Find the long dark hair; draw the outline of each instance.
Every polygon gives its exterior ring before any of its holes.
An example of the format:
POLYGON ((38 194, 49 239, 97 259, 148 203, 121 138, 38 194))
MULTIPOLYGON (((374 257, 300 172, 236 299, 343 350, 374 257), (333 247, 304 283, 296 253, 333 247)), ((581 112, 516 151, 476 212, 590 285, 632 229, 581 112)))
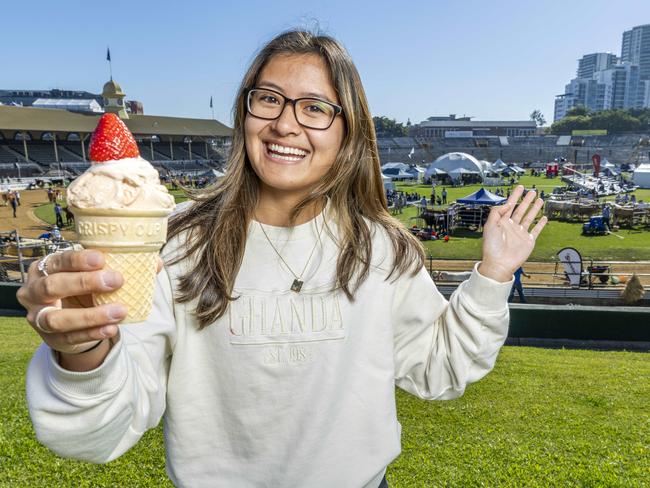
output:
POLYGON ((192 257, 193 269, 180 277, 177 299, 184 303, 198 298, 195 312, 200 328, 204 328, 226 313, 230 301, 234 300, 233 286, 243 258, 249 224, 257 204, 259 180, 246 154, 244 134, 246 111, 246 89, 256 85, 258 76, 271 58, 278 55, 313 54, 320 56, 327 67, 343 108, 346 131, 339 153, 333 165, 317 186, 296 206, 291 216, 292 222, 303 209, 328 197, 338 221, 340 253, 337 264, 337 284, 350 300, 369 274, 372 251, 371 229, 364 218, 383 227, 389 235, 394 253, 393 266, 387 280, 408 272, 416 273, 424 264, 424 254, 420 243, 403 225, 389 214, 382 178, 373 123, 360 77, 349 55, 341 45, 331 37, 293 29, 275 37, 258 53, 245 75, 239 89, 234 107, 234 124, 232 146, 225 176, 212 187, 190 195, 194 203, 170 221, 169 238, 186 232, 184 250, 173 262, 192 257))

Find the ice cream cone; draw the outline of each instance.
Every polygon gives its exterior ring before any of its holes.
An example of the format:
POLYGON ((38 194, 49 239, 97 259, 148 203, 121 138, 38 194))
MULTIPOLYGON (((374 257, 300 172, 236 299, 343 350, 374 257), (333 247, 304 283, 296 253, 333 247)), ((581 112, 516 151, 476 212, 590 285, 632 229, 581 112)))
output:
POLYGON ((106 113, 100 119, 91 139, 89 151, 92 162, 92 166, 71 183, 67 191, 67 202, 75 217, 77 238, 84 248, 104 251, 106 260, 105 268, 119 271, 125 279, 122 287, 111 293, 92 295, 95 305, 117 302, 125 304, 128 308, 128 314, 123 323, 146 321, 152 307, 158 252, 166 241, 167 218, 174 208, 174 198, 160 182, 158 172, 151 164, 140 157, 136 141, 124 122, 114 113, 106 113))
POLYGON ((124 278, 124 286, 113 292, 93 295, 93 301, 95 305, 119 302, 127 306, 128 314, 122 323, 142 322, 147 319, 152 307, 158 252, 166 241, 167 220, 170 210, 165 209, 155 210, 81 208, 71 207, 75 217, 77 238, 85 249, 95 249, 104 252, 106 261, 105 269, 120 271, 124 278))

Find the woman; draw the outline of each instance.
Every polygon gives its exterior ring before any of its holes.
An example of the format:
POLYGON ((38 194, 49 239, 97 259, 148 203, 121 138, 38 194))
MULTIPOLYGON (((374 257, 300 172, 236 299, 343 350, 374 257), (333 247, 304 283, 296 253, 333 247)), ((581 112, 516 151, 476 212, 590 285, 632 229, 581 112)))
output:
POLYGON ((386 487, 384 469, 400 453, 400 430, 395 411, 394 384, 426 400, 454 398, 491 369, 508 330, 507 298, 512 284, 512 274, 528 257, 545 222, 544 218, 528 232, 540 206, 532 191, 514 211, 523 189, 519 186, 506 205, 493 209, 484 230, 483 261, 446 303, 423 266, 423 251, 416 239, 388 213, 371 117, 357 70, 345 50, 332 38, 294 31, 280 35, 261 50, 246 74, 236 99, 233 145, 226 177, 218 184, 195 195, 193 204, 172 221, 152 314, 146 323, 116 327, 126 310, 120 305, 90 307, 86 295, 119 287, 123 277, 102 270, 103 255, 89 251, 54 255, 48 262, 46 278, 34 265, 20 294, 31 324, 44 305, 65 305, 44 315, 35 330, 45 339, 29 367, 27 390, 30 412, 39 439, 60 455, 107 463, 127 450, 164 416, 168 474, 177 486, 386 487), (87 344, 103 339, 87 352, 87 344))

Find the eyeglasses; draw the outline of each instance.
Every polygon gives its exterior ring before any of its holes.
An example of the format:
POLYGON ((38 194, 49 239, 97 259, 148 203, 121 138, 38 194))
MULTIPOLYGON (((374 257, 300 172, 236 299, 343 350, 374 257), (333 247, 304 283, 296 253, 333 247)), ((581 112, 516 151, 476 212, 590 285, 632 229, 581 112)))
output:
POLYGON ((250 115, 265 120, 275 120, 281 116, 287 103, 292 104, 295 117, 297 121, 301 126, 312 129, 325 130, 331 126, 336 116, 342 113, 342 107, 322 99, 305 97, 306 98, 290 99, 275 90, 254 88, 248 91, 247 100, 247 110, 250 115))

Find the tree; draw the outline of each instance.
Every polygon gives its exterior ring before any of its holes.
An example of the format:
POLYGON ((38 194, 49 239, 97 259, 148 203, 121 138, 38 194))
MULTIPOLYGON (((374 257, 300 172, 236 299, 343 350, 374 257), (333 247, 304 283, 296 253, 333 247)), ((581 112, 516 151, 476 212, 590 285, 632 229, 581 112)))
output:
POLYGON ((560 120, 552 124, 550 132, 553 134, 570 134, 574 130, 587 130, 591 129, 602 130, 607 130, 610 134, 614 133, 629 132, 637 132, 642 131, 648 127, 650 111, 646 112, 644 109, 610 110, 605 110, 594 112, 590 112, 584 107, 574 107, 569 111, 567 116, 560 120))
POLYGON ((530 119, 536 122, 536 124, 540 127, 546 124, 546 121, 543 115, 540 110, 536 109, 530 114, 530 119))
POLYGON ((591 115, 589 111, 586 107, 581 105, 578 105, 573 107, 567 111, 567 116, 584 116, 591 115))
POLYGON ((373 117, 376 135, 378 138, 391 137, 399 137, 408 136, 408 128, 401 123, 397 123, 395 119, 390 119, 384 116, 380 116, 378 117, 373 117))

